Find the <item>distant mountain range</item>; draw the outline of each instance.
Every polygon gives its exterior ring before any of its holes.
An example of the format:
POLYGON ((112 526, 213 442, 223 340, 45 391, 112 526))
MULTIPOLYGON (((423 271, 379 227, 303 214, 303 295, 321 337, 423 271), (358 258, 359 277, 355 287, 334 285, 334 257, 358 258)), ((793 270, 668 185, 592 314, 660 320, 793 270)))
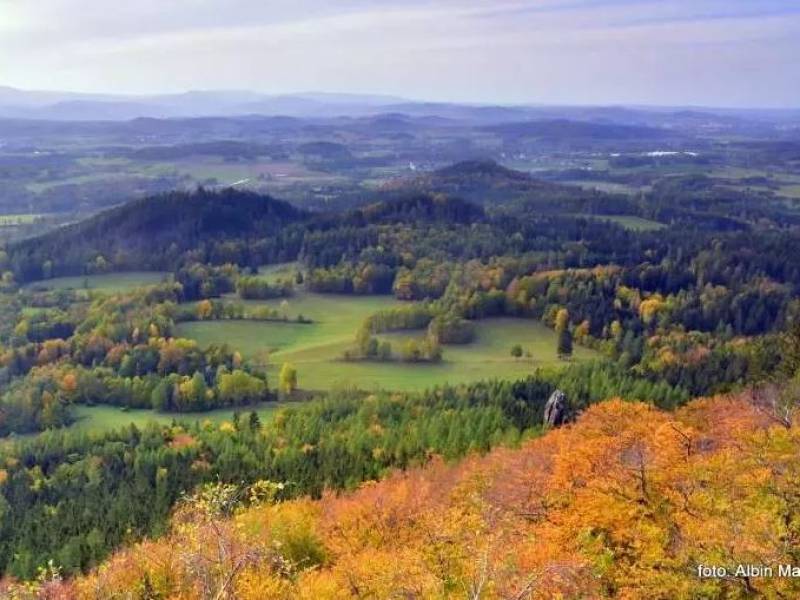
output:
POLYGON ((269 95, 246 91, 191 91, 179 94, 140 96, 90 94, 50 91, 28 91, 0 86, 0 117, 53 120, 127 120, 139 117, 166 118, 211 116, 280 115, 303 117, 328 117, 344 115, 360 116, 384 111, 385 107, 405 104, 407 100, 397 97, 373 95, 323 93, 304 93, 288 95, 269 95))
POLYGON ((800 110, 741 110, 708 108, 611 106, 511 106, 426 102, 419 102, 394 96, 313 92, 281 95, 272 95, 248 91, 190 91, 183 93, 145 96, 44 91, 30 91, 0 86, 0 118, 66 121, 124 121, 142 117, 159 118, 229 117, 250 115, 307 118, 362 117, 391 114, 436 118, 487 125, 535 120, 564 119, 659 128, 702 128, 717 130, 740 128, 746 123, 778 124, 791 127, 800 127, 800 110))

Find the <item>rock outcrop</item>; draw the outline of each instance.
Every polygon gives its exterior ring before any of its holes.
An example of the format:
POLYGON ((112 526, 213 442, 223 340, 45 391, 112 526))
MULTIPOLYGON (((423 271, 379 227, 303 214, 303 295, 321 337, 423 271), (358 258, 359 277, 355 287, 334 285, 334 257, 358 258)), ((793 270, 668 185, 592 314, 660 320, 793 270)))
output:
POLYGON ((567 397, 563 391, 556 389, 549 398, 544 409, 544 417, 543 422, 546 427, 553 427, 559 425, 566 421, 567 407, 567 397))

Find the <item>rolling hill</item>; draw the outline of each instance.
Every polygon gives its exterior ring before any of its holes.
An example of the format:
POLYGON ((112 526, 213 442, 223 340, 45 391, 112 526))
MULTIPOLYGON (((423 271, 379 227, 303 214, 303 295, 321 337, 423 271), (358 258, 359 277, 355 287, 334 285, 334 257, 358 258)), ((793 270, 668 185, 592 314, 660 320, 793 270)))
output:
POLYGON ((96 215, 84 221, 63 227, 38 237, 22 241, 9 248, 10 257, 23 265, 17 274, 19 281, 30 281, 48 276, 76 275, 86 271, 87 263, 114 263, 118 269, 130 265, 154 269, 173 268, 176 257, 186 250, 195 249, 205 258, 217 242, 229 237, 248 239, 273 238, 285 232, 287 227, 306 221, 310 215, 286 202, 267 196, 231 189, 213 192, 201 189, 194 193, 176 192, 135 200, 96 215), (114 260, 124 254, 126 259, 114 260), (49 261, 49 268, 43 265, 49 261))
POLYGON ((626 196, 541 180, 526 173, 507 168, 491 160, 470 160, 457 163, 432 172, 414 177, 394 179, 383 187, 384 193, 397 194, 412 191, 424 191, 462 198, 490 209, 519 210, 526 212, 569 214, 587 213, 598 214, 638 214, 638 207, 626 196))

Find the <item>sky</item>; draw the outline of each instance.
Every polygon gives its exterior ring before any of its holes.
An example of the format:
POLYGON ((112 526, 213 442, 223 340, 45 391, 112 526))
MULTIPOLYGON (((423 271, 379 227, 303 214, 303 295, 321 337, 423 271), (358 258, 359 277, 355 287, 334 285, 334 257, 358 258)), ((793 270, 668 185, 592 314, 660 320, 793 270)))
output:
POLYGON ((753 107, 800 107, 800 0, 378 0, 132 0, 124 3, 105 0, 0 0, 0 84, 21 88, 133 94, 169 93, 201 89, 244 89, 277 94, 306 91, 374 93, 429 100, 509 104, 630 104, 753 107))

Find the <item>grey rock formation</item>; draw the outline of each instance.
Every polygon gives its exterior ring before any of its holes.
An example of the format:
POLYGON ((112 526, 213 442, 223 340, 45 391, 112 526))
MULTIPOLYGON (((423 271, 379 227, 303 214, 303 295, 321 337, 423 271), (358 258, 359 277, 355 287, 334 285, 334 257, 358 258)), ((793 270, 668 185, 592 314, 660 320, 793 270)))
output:
POLYGON ((563 391, 556 389, 549 398, 544 409, 544 425, 548 427, 553 427, 561 424, 566 420, 567 406, 567 398, 563 391))

